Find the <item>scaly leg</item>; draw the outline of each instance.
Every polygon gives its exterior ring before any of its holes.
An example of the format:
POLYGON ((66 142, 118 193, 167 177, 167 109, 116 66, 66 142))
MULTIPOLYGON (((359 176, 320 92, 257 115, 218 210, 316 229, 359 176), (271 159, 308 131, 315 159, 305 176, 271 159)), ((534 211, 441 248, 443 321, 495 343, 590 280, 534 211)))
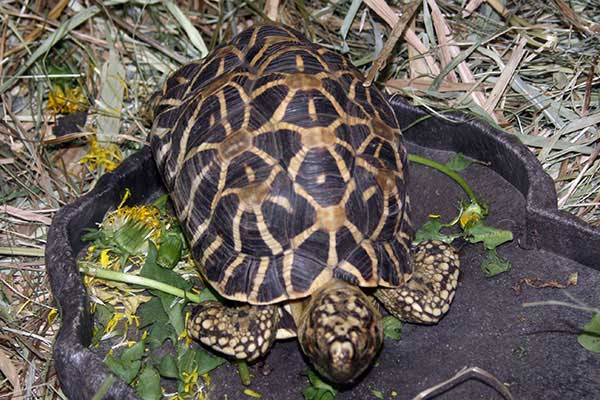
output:
POLYGON ((190 336, 215 350, 236 358, 251 361, 265 354, 270 348, 276 337, 277 326, 279 319, 279 311, 277 306, 260 306, 244 305, 233 307, 228 307, 216 301, 206 301, 195 307, 187 325, 187 329, 190 336))
POLYGON ((436 240, 421 242, 414 251, 414 270, 412 278, 403 286, 395 288, 381 288, 375 291, 375 296, 391 314, 404 321, 425 324, 435 324, 445 315, 454 297, 458 283, 459 269, 460 264, 457 252, 452 246, 436 240))

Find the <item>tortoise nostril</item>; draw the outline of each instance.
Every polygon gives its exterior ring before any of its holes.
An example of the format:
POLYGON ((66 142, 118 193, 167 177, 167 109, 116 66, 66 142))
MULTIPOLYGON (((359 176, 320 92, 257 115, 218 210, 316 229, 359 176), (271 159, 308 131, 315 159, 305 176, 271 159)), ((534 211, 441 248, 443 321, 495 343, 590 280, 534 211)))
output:
POLYGON ((334 365, 349 365, 354 357, 354 347, 351 342, 346 341, 340 342, 341 341, 336 341, 331 344, 330 350, 330 356, 334 365))

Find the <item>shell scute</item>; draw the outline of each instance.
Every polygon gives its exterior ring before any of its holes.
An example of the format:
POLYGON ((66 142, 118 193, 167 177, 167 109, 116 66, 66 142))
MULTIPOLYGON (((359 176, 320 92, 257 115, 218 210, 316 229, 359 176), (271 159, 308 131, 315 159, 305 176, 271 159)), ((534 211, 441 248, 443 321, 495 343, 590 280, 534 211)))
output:
POLYGON ((307 296, 334 277, 363 286, 396 286, 412 273, 407 253, 413 233, 407 215, 408 206, 405 174, 406 156, 395 115, 376 87, 364 88, 360 74, 344 57, 310 42, 299 33, 279 25, 258 25, 247 30, 213 51, 204 62, 190 63, 171 75, 156 98, 154 123, 149 140, 157 162, 202 274, 224 297, 256 304, 266 304, 307 296))
POLYGON ((313 200, 321 206, 326 207, 337 204, 341 201, 347 189, 346 184, 337 165, 335 159, 330 152, 323 148, 313 148, 308 151, 301 164, 296 177, 296 182, 303 187, 313 200), (326 165, 325 169, 322 165, 326 165))

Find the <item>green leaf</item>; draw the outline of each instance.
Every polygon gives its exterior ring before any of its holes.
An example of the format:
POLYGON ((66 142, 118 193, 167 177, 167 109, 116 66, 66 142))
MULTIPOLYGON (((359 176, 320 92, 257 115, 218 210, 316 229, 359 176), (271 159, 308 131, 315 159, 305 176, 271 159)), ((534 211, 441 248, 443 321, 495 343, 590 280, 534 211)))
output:
POLYGON ((318 376, 316 372, 311 369, 307 369, 307 375, 309 380, 311 384, 311 386, 303 390, 303 395, 305 400, 333 400, 336 395, 336 390, 330 385, 326 383, 318 376))
POLYGON ((120 357, 107 356, 104 361, 107 366, 119 377, 129 385, 139 373, 141 366, 141 359, 144 355, 145 345, 144 341, 139 341, 131 347, 123 351, 120 357))
MULTIPOLYGON (((145 263, 143 267, 140 271, 140 276, 156 280, 183 290, 188 290, 191 288, 192 284, 184 279, 177 273, 159 266, 157 262, 158 255, 158 251, 155 245, 150 241, 148 244, 148 255, 145 263)), ((154 293, 157 291, 151 291, 154 293)))
POLYGON ((141 222, 133 220, 129 220, 114 230, 113 235, 114 244, 125 254, 140 254, 145 247, 148 241, 147 236, 151 230, 141 222))
POLYGON ((123 351, 123 352, 120 358, 122 360, 125 362, 129 362, 138 361, 143 357, 145 348, 145 342, 142 340, 136 343, 131 347, 123 351))
POLYGON ((465 230, 467 240, 472 243, 483 242, 485 248, 489 250, 494 249, 500 245, 513 239, 513 235, 511 231, 486 226, 483 222, 479 221, 474 224, 465 230))
POLYGON ((383 331, 385 337, 394 340, 400 340, 402 335, 402 322, 398 319, 391 315, 389 315, 383 318, 383 331))
POLYGON ((136 384, 136 392, 142 399, 147 400, 154 400, 162 398, 162 394, 160 384, 160 377, 156 370, 150 365, 146 365, 146 366, 141 374, 139 379, 136 384))
POLYGON ((172 343, 176 343, 178 336, 175 330, 171 324, 167 322, 156 322, 151 325, 149 333, 147 339, 146 339, 150 348, 156 348, 160 346, 164 343, 166 339, 170 339, 172 343))
POLYGON ((163 214, 167 212, 167 204, 169 199, 169 195, 168 194, 164 194, 152 202, 152 205, 158 209, 163 214))
POLYGON ((428 221, 422 225, 420 229, 416 232, 415 239, 416 244, 426 240, 438 240, 447 243, 451 243, 455 239, 461 236, 461 234, 444 234, 440 232, 443 225, 439 219, 430 217, 428 221))
POLYGON ((100 325, 104 328, 112 318, 114 314, 114 307, 104 304, 96 304, 95 307, 94 314, 93 312, 95 325, 100 325))
POLYGON ((191 347, 185 348, 184 345, 179 345, 179 357, 177 361, 178 369, 180 373, 180 379, 183 380, 183 372, 190 373, 197 369, 198 376, 209 372, 226 362, 223 358, 211 355, 199 347, 191 347))
POLYGON ((181 258, 183 246, 183 242, 178 232, 171 232, 167 231, 161 238, 161 243, 159 251, 158 249, 157 261, 163 268, 171 269, 175 267, 181 258))
POLYGON ((98 229, 94 228, 85 228, 85 233, 81 236, 81 240, 84 242, 92 242, 98 240, 100 240, 104 235, 102 231, 98 229))
POLYGON ((177 367, 177 361, 175 357, 170 354, 165 355, 167 356, 162 357, 158 366, 160 375, 167 378, 178 378, 179 374, 179 371, 177 367))
POLYGON ((587 324, 584 325, 583 332, 578 336, 578 340, 579 344, 589 351, 597 353, 600 353, 600 313, 596 313, 587 324))
POLYGON ((309 387, 305 389, 302 391, 305 400, 333 400, 335 397, 335 395, 327 391, 323 391, 313 387, 309 387))
POLYGON ((184 313, 185 303, 182 299, 159 291, 158 295, 164 310, 168 316, 169 321, 172 326, 177 334, 180 335, 183 331, 185 327, 185 317, 184 313))
POLYGON ((493 277, 501 273, 509 271, 513 267, 509 261, 502 258, 498 255, 495 249, 487 251, 487 257, 483 260, 481 264, 481 268, 487 277, 493 277))
POLYGON ((131 347, 123 351, 120 357, 107 356, 104 361, 109 368, 124 381, 129 384, 133 381, 140 371, 141 365, 141 359, 144 353, 144 341, 140 341, 131 347))
POLYGON ((226 361, 225 359, 217 356, 212 355, 198 346, 195 350, 195 360, 199 366, 198 370, 198 374, 201 375, 209 372, 215 369, 225 363, 226 361))
POLYGON ((123 362, 122 360, 114 358, 109 356, 104 361, 108 368, 126 383, 130 384, 137 375, 141 366, 141 361, 129 362, 123 362))
POLYGON ((180 373, 180 378, 183 378, 183 372, 189 373, 193 372, 195 365, 194 366, 195 358, 195 348, 187 346, 179 342, 178 347, 178 351, 177 366, 180 373))
POLYGON ((457 153, 446 165, 447 167, 456 172, 459 172, 465 169, 471 165, 473 161, 467 158, 461 153, 457 153))
POLYGON ((208 288, 203 289, 199 295, 200 299, 201 302, 208 301, 221 301, 213 291, 212 288, 208 288))
POLYGON ((155 297, 147 302, 140 305, 138 309, 138 313, 140 318, 140 328, 143 328, 155 323, 159 322, 160 323, 168 322, 169 318, 166 312, 164 311, 162 303, 158 297, 155 297))
POLYGON ((105 329, 109 321, 113 318, 114 314, 114 307, 104 304, 96 304, 95 309, 93 314, 94 320, 94 327, 93 332, 92 345, 95 345, 101 342, 105 334, 105 329))
POLYGON ((385 396, 383 392, 378 390, 372 389, 370 389, 371 392, 375 398, 383 400, 385 399, 385 396))

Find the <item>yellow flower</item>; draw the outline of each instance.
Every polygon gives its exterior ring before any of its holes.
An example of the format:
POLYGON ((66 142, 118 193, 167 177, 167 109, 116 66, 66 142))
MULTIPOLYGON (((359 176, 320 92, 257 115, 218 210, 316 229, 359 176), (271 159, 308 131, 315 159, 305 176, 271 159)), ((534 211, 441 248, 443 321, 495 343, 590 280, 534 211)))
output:
POLYGON ((109 321, 106 326, 104 330, 106 334, 114 331, 118 324, 121 320, 125 320, 124 335, 126 337, 129 326, 133 323, 139 327, 139 318, 138 316, 127 313, 116 312, 109 321))
POLYGON ((129 198, 131 195, 131 191, 129 188, 125 188, 125 192, 117 208, 118 209, 122 208, 124 204, 129 198))
POLYGON ((103 167, 106 171, 111 171, 115 169, 123 159, 123 157, 119 147, 111 143, 106 146, 101 146, 93 135, 90 140, 90 151, 80 159, 80 164, 87 164, 90 169, 94 171, 100 167, 103 167))
POLYGON ((475 203, 471 203, 465 208, 462 211, 459 218, 459 222, 460 226, 464 229, 468 227, 472 227, 474 225, 485 215, 485 211, 479 204, 475 203))
POLYGON ((468 224, 473 224, 480 220, 481 216, 476 214, 462 214, 459 221, 460 223, 461 228, 465 228, 468 224))
POLYGON ((20 306, 17 312, 17 314, 21 314, 21 312, 33 301, 29 299, 28 299, 20 306))
POLYGON ((189 373, 184 371, 182 372, 184 387, 184 392, 187 393, 191 393, 194 388, 197 384, 199 378, 198 371, 197 373, 198 368, 196 367, 189 373))
POLYGON ((117 325, 120 320, 124 317, 124 313, 115 313, 109 321, 106 326, 104 330, 105 333, 109 333, 113 332, 117 325))
POLYGON ((96 246, 94 245, 90 245, 87 250, 86 260, 89 261, 93 258, 94 252, 96 248, 96 246))
POLYGON ((59 85, 53 85, 50 90, 48 98, 47 109, 56 114, 68 114, 83 110, 87 107, 88 103, 87 99, 83 93, 82 88, 78 86, 74 88, 68 87, 64 89, 59 85))
POLYGON ((111 263, 111 261, 108 253, 110 252, 110 249, 105 249, 101 251, 100 256, 100 265, 105 268, 108 269, 111 263))
POLYGON ((189 335, 187 331, 187 329, 188 321, 191 315, 192 314, 188 311, 185 315, 184 328, 178 337, 179 340, 185 340, 185 345, 190 346, 192 339, 189 335))
POLYGON ((47 319, 48 324, 51 325, 56 319, 58 315, 58 313, 57 309, 53 308, 52 308, 48 314, 47 319))

